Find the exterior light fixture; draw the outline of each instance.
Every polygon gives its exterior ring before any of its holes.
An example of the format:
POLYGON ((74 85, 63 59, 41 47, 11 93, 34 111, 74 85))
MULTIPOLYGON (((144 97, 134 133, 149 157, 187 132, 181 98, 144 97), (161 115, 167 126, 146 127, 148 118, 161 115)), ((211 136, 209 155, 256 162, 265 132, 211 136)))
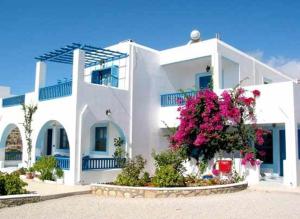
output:
POLYGON ((107 109, 105 113, 106 113, 106 116, 111 116, 111 114, 112 114, 110 109, 107 109))
POLYGON ((209 72, 211 68, 209 65, 207 65, 206 70, 206 72, 209 72))

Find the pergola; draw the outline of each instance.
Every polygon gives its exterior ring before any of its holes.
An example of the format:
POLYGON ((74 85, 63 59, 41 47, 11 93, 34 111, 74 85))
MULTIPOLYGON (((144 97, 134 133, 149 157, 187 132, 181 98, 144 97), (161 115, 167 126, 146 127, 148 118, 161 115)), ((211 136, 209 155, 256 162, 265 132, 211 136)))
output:
POLYGON ((85 52, 85 67, 89 67, 117 60, 128 57, 128 54, 120 52, 107 49, 105 49, 88 45, 76 43, 72 43, 71 45, 68 45, 59 49, 54 50, 50 52, 48 52, 43 55, 34 58, 37 60, 42 61, 47 61, 68 64, 72 64, 73 62, 73 50, 78 49, 84 50, 85 52))

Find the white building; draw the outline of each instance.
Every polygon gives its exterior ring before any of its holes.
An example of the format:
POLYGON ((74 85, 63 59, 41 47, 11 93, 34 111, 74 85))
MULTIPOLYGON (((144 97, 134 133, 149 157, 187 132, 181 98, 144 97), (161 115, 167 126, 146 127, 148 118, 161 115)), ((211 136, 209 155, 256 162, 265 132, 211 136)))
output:
POLYGON ((195 41, 186 45, 161 51, 155 50, 130 41, 125 41, 105 49, 78 44, 74 44, 46 54, 37 58, 35 86, 34 91, 21 96, 10 96, 9 92, 4 95, 0 109, 0 159, 6 166, 5 155, 5 143, 8 135, 13 128, 18 127, 22 135, 23 145, 22 162, 27 161, 26 144, 22 125, 23 115, 20 104, 24 102, 28 104, 37 104, 38 108, 33 121, 33 146, 32 156, 33 160, 42 155, 56 155, 60 164, 65 170, 65 183, 72 184, 111 181, 118 171, 112 157, 114 150, 114 138, 119 137, 125 140, 125 148, 130 157, 141 154, 148 160, 148 166, 151 170, 151 150, 158 150, 168 147, 168 142, 164 136, 166 129, 166 124, 170 127, 178 126, 178 116, 176 98, 182 95, 179 90, 195 90, 206 86, 212 76, 215 91, 233 87, 243 80, 243 85, 250 89, 259 89, 262 93, 257 102, 257 112, 258 123, 272 131, 264 146, 267 156, 262 168, 270 170, 283 176, 284 183, 293 186, 300 186, 300 170, 298 140, 298 125, 300 121, 300 106, 297 101, 300 97, 300 86, 297 81, 266 65, 216 38, 203 41, 195 41), (46 87, 47 62, 57 62, 72 65, 72 80, 46 87))

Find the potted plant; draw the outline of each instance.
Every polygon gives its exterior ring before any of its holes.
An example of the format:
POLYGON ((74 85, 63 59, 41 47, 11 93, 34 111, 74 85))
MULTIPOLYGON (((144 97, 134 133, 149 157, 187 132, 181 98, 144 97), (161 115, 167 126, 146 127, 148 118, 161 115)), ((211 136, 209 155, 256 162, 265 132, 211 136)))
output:
POLYGON ((34 171, 35 171, 33 167, 31 167, 27 169, 26 175, 26 179, 33 179, 34 177, 34 171))
POLYGON ((56 182, 60 184, 63 184, 64 182, 64 177, 63 179, 64 174, 64 171, 60 168, 58 168, 60 167, 56 168, 55 172, 56 176, 56 182))

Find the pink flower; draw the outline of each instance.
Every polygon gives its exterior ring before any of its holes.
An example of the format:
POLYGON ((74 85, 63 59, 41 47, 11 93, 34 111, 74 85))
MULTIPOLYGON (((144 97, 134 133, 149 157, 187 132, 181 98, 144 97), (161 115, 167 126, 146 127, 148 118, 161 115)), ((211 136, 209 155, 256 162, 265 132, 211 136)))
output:
POLYGON ((201 134, 199 134, 194 142, 194 145, 197 147, 199 147, 207 142, 207 139, 201 134))
POLYGON ((258 90, 253 90, 252 92, 254 96, 255 97, 259 97, 260 95, 260 91, 258 90))
POLYGON ((220 173, 220 171, 216 169, 213 169, 212 172, 213 175, 218 176, 220 173))

